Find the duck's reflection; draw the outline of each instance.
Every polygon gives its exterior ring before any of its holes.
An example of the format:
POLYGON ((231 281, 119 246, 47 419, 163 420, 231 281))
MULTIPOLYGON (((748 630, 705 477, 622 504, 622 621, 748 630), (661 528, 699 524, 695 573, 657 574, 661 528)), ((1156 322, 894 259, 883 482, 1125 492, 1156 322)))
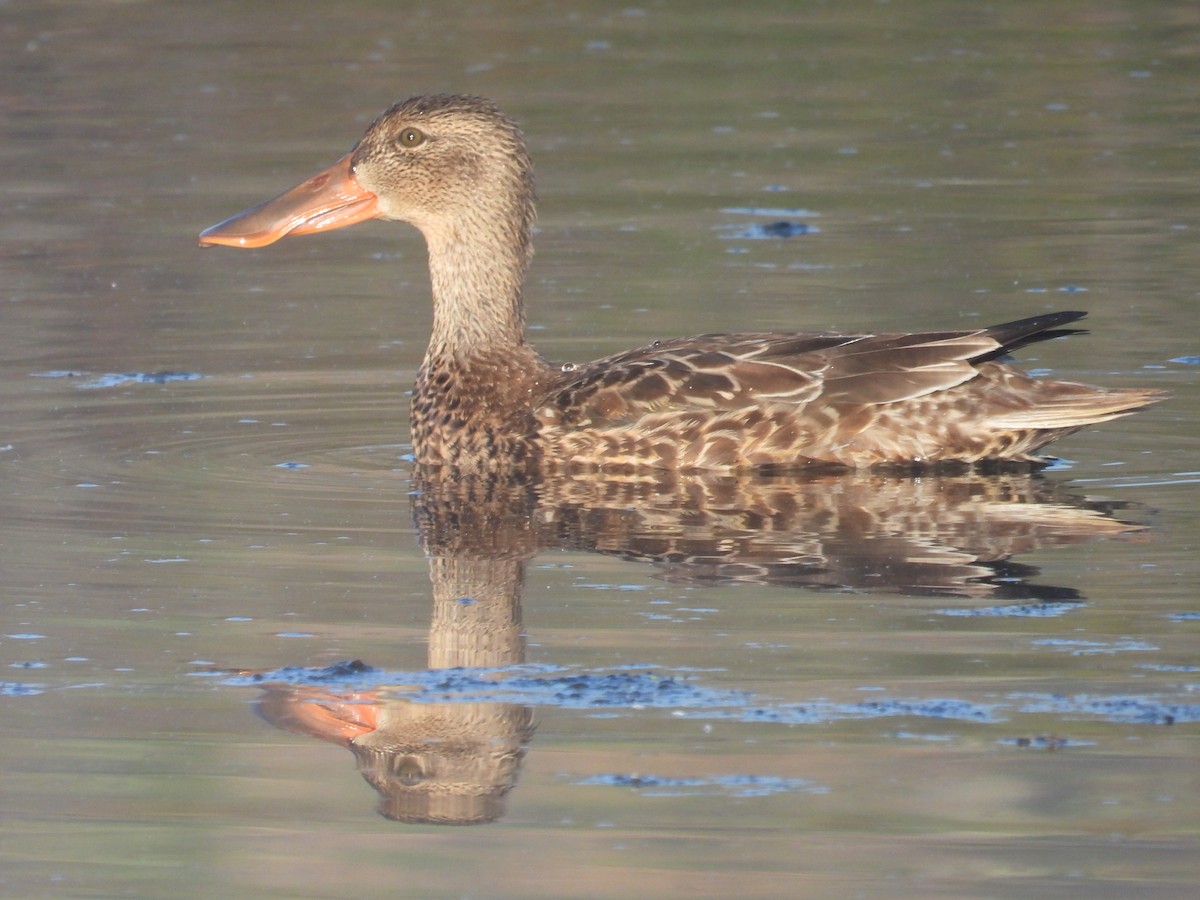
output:
MULTIPOLYGON (((1064 544, 1113 538, 1141 531, 1116 505, 1071 494, 1038 473, 909 477, 847 475, 603 480, 590 476, 549 478, 538 483, 414 476, 414 516, 429 563, 433 594, 428 664, 430 670, 495 669, 525 662, 521 604, 525 565, 540 549, 580 549, 653 563, 666 579, 711 584, 734 581, 845 591, 1059 602, 1081 599, 1072 587, 1034 584, 1038 569, 1013 561, 1015 555, 1064 544)), ((424 702, 402 680, 359 663, 346 663, 323 670, 263 676, 258 712, 279 727, 341 744, 353 752, 363 775, 380 793, 382 815, 408 823, 475 824, 499 819, 534 729, 532 708, 513 702, 424 702)))

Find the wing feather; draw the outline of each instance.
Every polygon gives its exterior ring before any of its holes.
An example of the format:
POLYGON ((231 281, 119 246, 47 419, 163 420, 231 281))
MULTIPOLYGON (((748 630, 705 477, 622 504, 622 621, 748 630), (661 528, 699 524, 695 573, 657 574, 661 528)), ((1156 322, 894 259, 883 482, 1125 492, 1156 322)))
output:
POLYGON ((572 428, 626 426, 648 415, 666 411, 684 415, 733 411, 766 404, 773 406, 839 408, 844 416, 861 407, 870 408, 915 399, 953 388, 978 376, 978 362, 999 356, 1013 347, 1065 333, 1058 327, 1080 317, 1080 313, 1055 313, 971 331, 851 335, 754 333, 700 336, 662 341, 570 369, 547 389, 536 414, 543 424, 572 428))

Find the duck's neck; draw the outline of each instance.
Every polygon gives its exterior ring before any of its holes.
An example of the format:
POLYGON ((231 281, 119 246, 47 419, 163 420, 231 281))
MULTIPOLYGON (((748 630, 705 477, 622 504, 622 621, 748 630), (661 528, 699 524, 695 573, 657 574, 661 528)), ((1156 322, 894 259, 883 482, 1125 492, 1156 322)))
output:
POLYGON ((426 233, 433 298, 433 326, 426 360, 452 358, 461 363, 474 358, 520 353, 525 348, 525 323, 521 290, 530 255, 529 227, 514 222, 507 227, 480 228, 481 222, 462 221, 432 233, 426 233))
POLYGON ((415 386, 412 401, 413 446, 417 463, 493 472, 505 467, 527 468, 532 463, 531 438, 536 429, 531 406, 539 385, 548 380, 549 367, 525 341, 520 285, 528 262, 527 240, 489 239, 488 233, 464 228, 471 241, 460 240, 454 228, 427 234, 434 301, 434 320, 430 342, 415 386))

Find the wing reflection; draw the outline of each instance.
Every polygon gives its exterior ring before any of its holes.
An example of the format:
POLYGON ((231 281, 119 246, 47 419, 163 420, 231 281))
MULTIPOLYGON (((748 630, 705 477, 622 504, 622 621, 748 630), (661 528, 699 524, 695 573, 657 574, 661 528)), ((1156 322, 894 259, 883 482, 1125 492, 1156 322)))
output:
POLYGON ((1012 561, 1013 556, 1054 546, 1107 539, 1144 530, 1142 526, 1117 516, 1129 507, 1073 495, 1037 474, 1026 473, 914 477, 828 475, 601 481, 581 475, 519 485, 508 481, 414 479, 414 510, 425 550, 434 559, 450 557, 528 558, 545 547, 584 550, 655 564, 667 580, 711 584, 734 581, 849 591, 1017 599, 1077 599, 1075 589, 1031 584, 1039 570, 1012 561))
MULTIPOLYGON (((1072 494, 1036 473, 918 477, 824 475, 606 480, 580 476, 533 482, 437 478, 426 473, 414 477, 412 503, 422 545, 428 556, 433 598, 427 673, 386 673, 355 661, 319 670, 282 670, 257 676, 259 715, 281 728, 340 744, 352 750, 363 776, 380 792, 380 813, 398 821, 443 824, 476 824, 500 819, 534 729, 531 704, 504 701, 513 692, 502 669, 526 662, 520 610, 526 562, 543 549, 562 548, 601 553, 653 564, 666 580, 705 584, 744 582, 838 591, 1061 602, 1081 599, 1075 588, 1032 583, 1039 569, 1013 560, 1018 555, 1059 545, 1134 536, 1145 527, 1128 520, 1129 508, 1072 494), (448 672, 495 672, 454 681, 448 672), (445 685, 428 680, 447 674, 445 685)), ((589 690, 586 677, 572 689, 589 690)))

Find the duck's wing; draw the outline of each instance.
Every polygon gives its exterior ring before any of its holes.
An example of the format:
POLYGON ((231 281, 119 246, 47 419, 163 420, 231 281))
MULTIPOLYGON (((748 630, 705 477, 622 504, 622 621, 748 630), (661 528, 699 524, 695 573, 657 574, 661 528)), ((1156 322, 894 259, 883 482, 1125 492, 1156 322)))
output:
POLYGON ((947 390, 976 377, 978 363, 998 357, 1027 344, 1076 332, 1061 327, 1086 315, 1081 312, 1057 312, 970 331, 842 335, 773 333, 709 335, 661 341, 577 367, 565 366, 562 378, 549 388, 538 409, 541 423, 571 428, 603 427, 630 423, 646 415, 669 410, 701 412, 780 404, 800 406, 819 400, 822 406, 870 407, 902 401, 947 390))
POLYGON ((974 377, 976 370, 971 361, 998 353, 1004 345, 987 331, 865 335, 785 334, 705 335, 656 343, 566 371, 542 402, 538 417, 545 423, 571 428, 604 427, 631 423, 646 415, 666 411, 698 413, 779 404, 799 407, 819 400, 824 405, 877 405, 913 398, 954 387, 974 377))

